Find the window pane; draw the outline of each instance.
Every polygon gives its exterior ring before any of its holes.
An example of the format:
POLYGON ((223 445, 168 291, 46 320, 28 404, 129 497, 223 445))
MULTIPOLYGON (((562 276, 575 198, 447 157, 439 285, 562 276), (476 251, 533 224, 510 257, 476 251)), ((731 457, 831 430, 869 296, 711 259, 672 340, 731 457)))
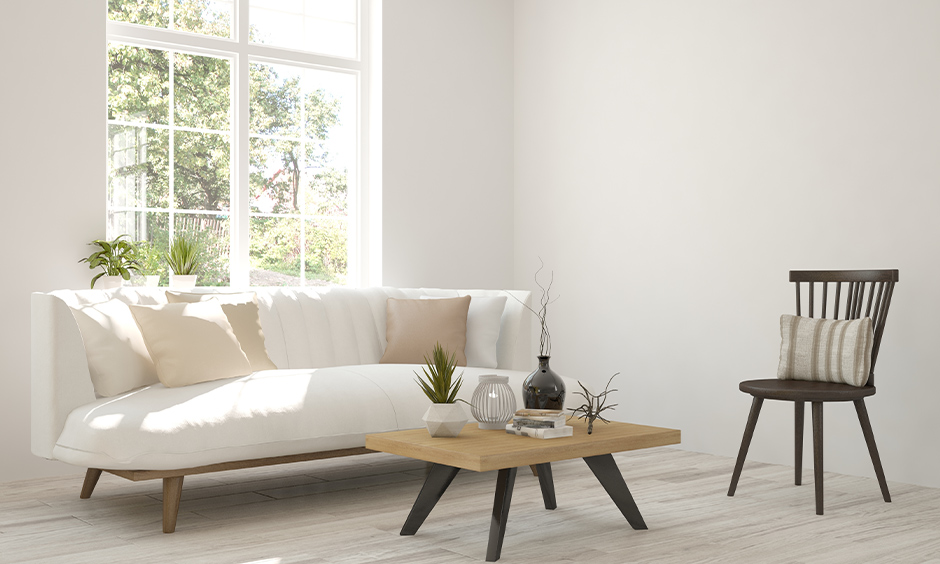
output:
POLYGON ((164 208, 168 206, 168 130, 139 127, 109 125, 109 205, 112 209, 121 208, 159 207, 164 208))
POLYGON ((299 199, 301 149, 300 143, 295 142, 256 138, 251 138, 250 143, 250 200, 252 212, 271 213, 295 213, 299 211, 299 199))
POLYGON ((309 92, 305 97, 305 158, 307 177, 305 199, 305 212, 314 215, 347 216, 348 170, 355 170, 357 155, 357 83, 355 75, 315 70, 307 70, 305 78, 305 92, 309 92))
POLYGON ((146 26, 190 32, 205 35, 230 38, 232 34, 233 8, 233 0, 108 0, 108 18, 113 21, 137 24, 146 26))
POLYGON ((300 228, 301 224, 300 219, 278 217, 251 217, 250 222, 250 284, 254 286, 301 286, 300 272, 301 268, 300 228))
POLYGON ((230 100, 230 61, 226 59, 177 53, 174 56, 174 96, 175 126, 222 130, 229 130, 230 100))
POLYGON ((305 263, 306 285, 346 285, 348 253, 347 248, 348 233, 346 219, 329 219, 325 218, 306 222, 305 231, 305 263))
POLYGON ((131 23, 154 27, 167 28, 169 24, 169 15, 166 0, 108 0, 108 18, 113 21, 131 23))
POLYGON ((357 6, 355 0, 285 1, 281 2, 250 0, 249 16, 250 26, 250 41, 281 47, 349 58, 357 58, 358 28, 357 6))
POLYGON ((109 86, 108 107, 109 119, 154 124, 168 125, 169 74, 169 60, 167 51, 110 43, 108 47, 109 75, 109 86))
POLYGON ((254 134, 299 137, 302 123, 300 98, 301 82, 301 69, 284 65, 272 65, 253 63, 250 66, 251 103, 250 110, 250 132, 254 134))
POLYGON ((207 35, 228 38, 232 36, 233 6, 232 1, 218 0, 174 0, 174 29, 207 35))
POLYGON ((197 286, 225 286, 230 284, 229 266, 230 248, 230 219, 228 215, 204 215, 177 213, 175 217, 174 227, 175 231, 174 237, 184 236, 195 239, 200 248, 200 257, 203 262, 197 273, 197 286))
POLYGON ((230 135, 182 131, 176 131, 174 146, 174 191, 176 207, 183 209, 202 210, 230 210, 230 135))
POLYGON ((306 215, 320 216, 347 217, 348 213, 347 183, 345 170, 341 171, 331 168, 327 168, 313 172, 309 177, 311 181, 305 184, 305 211, 306 215))

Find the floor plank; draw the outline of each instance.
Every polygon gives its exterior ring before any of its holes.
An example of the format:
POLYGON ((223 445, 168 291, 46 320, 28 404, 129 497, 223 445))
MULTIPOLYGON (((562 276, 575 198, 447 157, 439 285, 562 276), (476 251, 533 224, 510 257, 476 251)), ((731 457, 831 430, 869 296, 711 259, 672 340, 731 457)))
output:
MULTIPOLYGON (((408 538, 398 535, 427 471, 424 463, 384 454, 358 456, 197 476, 185 481, 176 534, 161 533, 161 481, 131 482, 104 474, 91 499, 80 501, 81 478, 38 479, 0 485, 0 563, 78 563, 175 562, 186 564, 247 564, 456 563, 484 561, 496 474, 461 471, 418 533, 408 538)), ((726 495, 734 460, 667 447, 614 455, 649 528, 645 532, 632 530, 584 463, 580 459, 553 464, 558 509, 545 511, 537 479, 527 472, 518 473, 501 560, 506 563, 589 562, 595 564, 654 563, 730 563, 831 564, 868 562, 940 564, 940 490, 889 482, 894 502, 883 503, 876 480, 826 473, 826 515, 815 516, 812 471, 804 472, 804 486, 793 486, 791 467, 746 462, 735 498, 726 495)))

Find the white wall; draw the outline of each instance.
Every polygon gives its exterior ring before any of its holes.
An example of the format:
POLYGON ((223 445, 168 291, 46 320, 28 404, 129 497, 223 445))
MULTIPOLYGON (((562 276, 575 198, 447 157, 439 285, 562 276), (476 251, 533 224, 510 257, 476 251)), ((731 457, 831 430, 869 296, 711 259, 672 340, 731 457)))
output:
POLYGON ((85 288, 90 280, 89 269, 76 261, 90 252, 85 242, 104 236, 105 220, 105 95, 106 87, 104 3, 54 0, 43 6, 42 26, 38 26, 35 6, 26 2, 11 2, 3 7, 0 52, 5 53, 3 86, 0 90, 0 196, 0 240, 4 241, 3 275, 0 279, 5 305, 0 331, 0 449, 0 482, 81 470, 40 459, 30 454, 30 362, 29 357, 30 293, 65 287, 85 288))
POLYGON ((383 42, 383 284, 394 286, 509 288, 513 281, 512 259, 513 79, 512 3, 504 0, 393 0, 384 3, 383 42))
MULTIPOLYGON (((619 370, 616 418, 682 429, 684 449, 735 456, 751 399, 737 390, 739 380, 774 377, 779 343, 778 315, 793 312, 793 288, 787 281, 788 269, 899 268, 900 275, 877 368, 878 393, 867 402, 888 480, 940 487, 940 412, 935 406, 940 390, 934 359, 940 337, 937 282, 940 271, 940 103, 940 3, 842 0, 752 2, 728 0, 602 1, 518 0, 515 5, 515 285, 528 287, 539 254, 553 270, 560 299, 552 308, 553 366, 558 372, 600 385, 619 370)), ((853 407, 844 403, 825 408, 826 470, 874 476, 853 407)), ((748 459, 792 465, 792 403, 766 401, 748 459)), ((805 470, 811 469, 810 438, 806 439, 805 470)))

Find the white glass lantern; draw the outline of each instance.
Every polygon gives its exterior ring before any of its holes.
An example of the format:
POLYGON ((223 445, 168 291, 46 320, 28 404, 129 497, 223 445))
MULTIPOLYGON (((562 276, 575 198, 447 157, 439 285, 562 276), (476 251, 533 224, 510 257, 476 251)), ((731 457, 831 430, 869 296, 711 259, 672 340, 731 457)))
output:
POLYGON ((479 376, 479 384, 473 394, 471 401, 471 412, 473 416, 479 423, 479 428, 487 430, 504 430, 507 423, 511 421, 516 410, 516 401, 514 393, 508 384, 509 377, 491 374, 479 376))

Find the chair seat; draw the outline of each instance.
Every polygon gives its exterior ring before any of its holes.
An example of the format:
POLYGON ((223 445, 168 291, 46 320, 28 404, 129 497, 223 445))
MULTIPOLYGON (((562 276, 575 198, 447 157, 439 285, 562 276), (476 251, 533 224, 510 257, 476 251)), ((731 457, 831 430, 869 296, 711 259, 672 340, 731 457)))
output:
POLYGON ((875 394, 876 388, 872 386, 857 387, 844 384, 808 381, 769 379, 742 381, 739 386, 740 390, 753 396, 768 399, 792 401, 819 401, 823 402, 832 401, 854 401, 875 394))

